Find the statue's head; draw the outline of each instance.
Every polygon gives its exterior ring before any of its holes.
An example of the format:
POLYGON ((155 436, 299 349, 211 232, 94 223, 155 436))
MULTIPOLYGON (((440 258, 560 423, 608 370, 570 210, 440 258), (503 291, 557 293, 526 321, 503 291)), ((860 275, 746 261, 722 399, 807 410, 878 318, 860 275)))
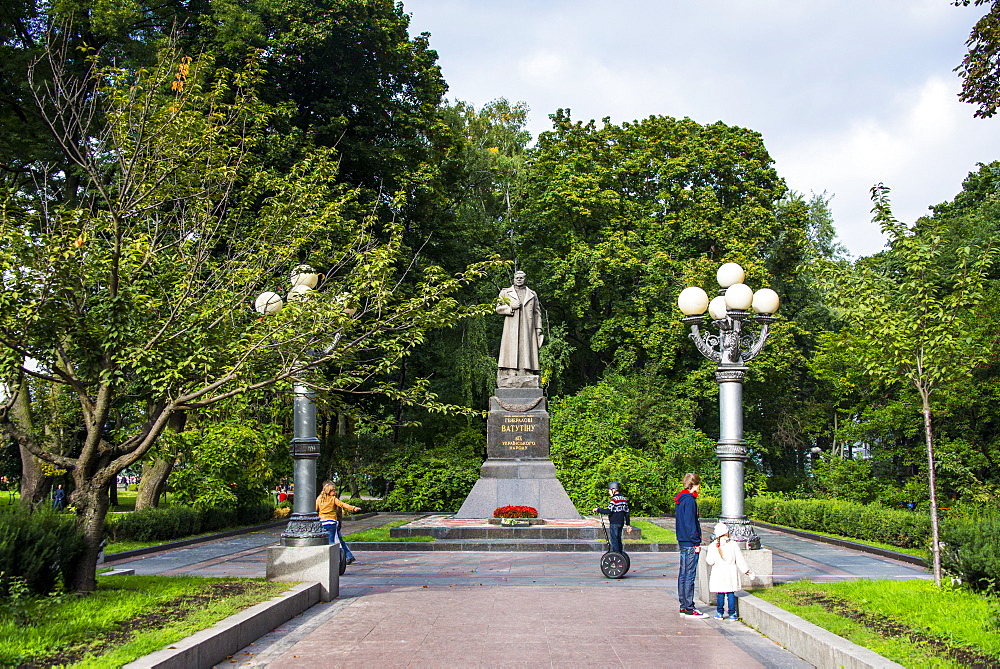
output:
POLYGON ((519 270, 514 273, 513 283, 515 286, 519 286, 524 285, 526 278, 526 272, 519 270))

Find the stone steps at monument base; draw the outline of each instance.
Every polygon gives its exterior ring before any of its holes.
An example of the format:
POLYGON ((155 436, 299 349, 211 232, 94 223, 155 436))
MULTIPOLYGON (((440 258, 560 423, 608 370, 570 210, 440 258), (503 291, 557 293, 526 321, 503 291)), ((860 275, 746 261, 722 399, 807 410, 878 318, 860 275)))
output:
MULTIPOLYGON (((390 536, 394 538, 404 538, 416 536, 432 536, 439 540, 477 540, 494 541, 498 540, 513 541, 531 540, 596 542, 605 540, 605 532, 599 527, 566 527, 538 525, 527 527, 510 527, 496 526, 480 527, 428 526, 416 523, 390 529, 390 536)), ((632 538, 641 539, 641 530, 635 529, 632 534, 632 538)))
MULTIPOLYGON (((349 542, 352 551, 442 551, 465 552, 604 552, 607 544, 592 541, 533 539, 495 540, 487 541, 475 539, 454 540, 450 539, 430 542, 349 542)), ((626 553, 653 552, 677 552, 677 543, 625 543, 626 553)))

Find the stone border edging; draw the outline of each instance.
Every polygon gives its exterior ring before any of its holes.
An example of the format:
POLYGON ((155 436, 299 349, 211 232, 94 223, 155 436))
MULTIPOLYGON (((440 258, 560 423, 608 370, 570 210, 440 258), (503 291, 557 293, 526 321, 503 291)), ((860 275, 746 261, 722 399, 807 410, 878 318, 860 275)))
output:
MULTIPOLYGON (((404 551, 425 552, 442 551, 465 552, 605 552, 605 542, 570 541, 564 540, 562 544, 542 539, 519 541, 515 539, 469 540, 454 540, 441 539, 431 542, 366 542, 350 541, 351 551, 404 551)), ((677 543, 647 543, 631 544, 625 543, 626 552, 637 553, 658 552, 662 553, 677 552, 677 543)))
POLYGON ((284 593, 233 615, 205 629, 125 665, 123 669, 207 669, 226 660, 240 650, 320 601, 320 584, 314 582, 294 585, 284 593))
POLYGON ((894 662, 865 647, 858 645, 762 599, 744 592, 739 599, 739 613, 742 620, 765 636, 816 667, 842 667, 846 669, 902 669, 903 665, 894 662))
POLYGON ((919 557, 866 544, 822 535, 803 530, 777 525, 751 519, 753 525, 817 541, 881 556, 920 566, 926 566, 924 559, 919 557))
MULTIPOLYGON (((214 534, 170 542, 153 546, 110 554, 105 557, 104 564, 125 560, 155 552, 183 547, 261 530, 288 524, 288 519, 280 519, 259 525, 233 529, 214 534)), ((377 516, 380 512, 368 512, 342 518, 345 522, 351 520, 361 520, 377 516)))
POLYGON ((151 553, 183 547, 252 532, 288 524, 287 518, 259 525, 233 529, 214 534, 180 540, 143 548, 109 554, 105 556, 104 564, 109 564, 151 553))

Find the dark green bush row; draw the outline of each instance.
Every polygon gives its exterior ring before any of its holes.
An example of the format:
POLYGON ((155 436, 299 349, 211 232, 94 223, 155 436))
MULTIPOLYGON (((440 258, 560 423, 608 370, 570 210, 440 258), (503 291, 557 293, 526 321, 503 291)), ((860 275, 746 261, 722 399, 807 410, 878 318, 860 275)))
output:
POLYGON ((106 526, 106 535, 110 541, 130 540, 137 541, 167 541, 201 533, 224 529, 228 527, 250 525, 267 522, 273 517, 274 508, 270 503, 233 509, 211 508, 200 510, 187 507, 170 507, 146 509, 130 513, 109 516, 106 526))
POLYGON ((930 540, 930 522, 928 514, 835 500, 803 499, 784 499, 767 496, 746 499, 745 508, 748 517, 755 520, 806 530, 839 535, 869 542, 879 542, 905 548, 926 548, 930 540))
POLYGON ((22 580, 32 594, 46 595, 52 592, 58 580, 65 585, 83 552, 83 536, 76 528, 72 516, 55 514, 47 510, 40 509, 32 513, 20 508, 0 515, 0 601, 10 596, 10 589, 13 579, 22 580))
MULTIPOLYGON (((352 498, 342 500, 349 505, 360 507, 362 510, 355 515, 372 512, 386 512, 393 511, 389 507, 385 500, 379 499, 369 499, 352 498)), ((347 515, 352 515, 348 513, 347 515)))
POLYGON ((989 515, 959 517, 942 519, 940 528, 942 569, 957 577, 974 589, 980 591, 991 591, 996 594, 1000 594, 1000 553, 997 549, 997 538, 1000 534, 1000 515, 994 513, 989 515))

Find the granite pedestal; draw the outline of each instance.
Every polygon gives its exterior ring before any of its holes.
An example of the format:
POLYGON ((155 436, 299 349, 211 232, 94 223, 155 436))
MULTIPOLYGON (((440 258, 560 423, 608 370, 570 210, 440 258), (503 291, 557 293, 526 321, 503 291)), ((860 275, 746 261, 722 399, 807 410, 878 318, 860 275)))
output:
POLYGON ((266 579, 270 581, 283 582, 319 582, 321 587, 320 601, 330 601, 339 597, 339 587, 340 543, 326 545, 314 546, 272 546, 267 549, 266 579))
POLYGON ((497 388, 491 400, 487 426, 487 460, 482 466, 479 479, 457 514, 455 518, 491 518, 496 508, 509 505, 531 506, 537 509, 539 518, 554 519, 579 519, 580 515, 557 478, 554 464, 550 461, 549 417, 541 388, 497 388))

